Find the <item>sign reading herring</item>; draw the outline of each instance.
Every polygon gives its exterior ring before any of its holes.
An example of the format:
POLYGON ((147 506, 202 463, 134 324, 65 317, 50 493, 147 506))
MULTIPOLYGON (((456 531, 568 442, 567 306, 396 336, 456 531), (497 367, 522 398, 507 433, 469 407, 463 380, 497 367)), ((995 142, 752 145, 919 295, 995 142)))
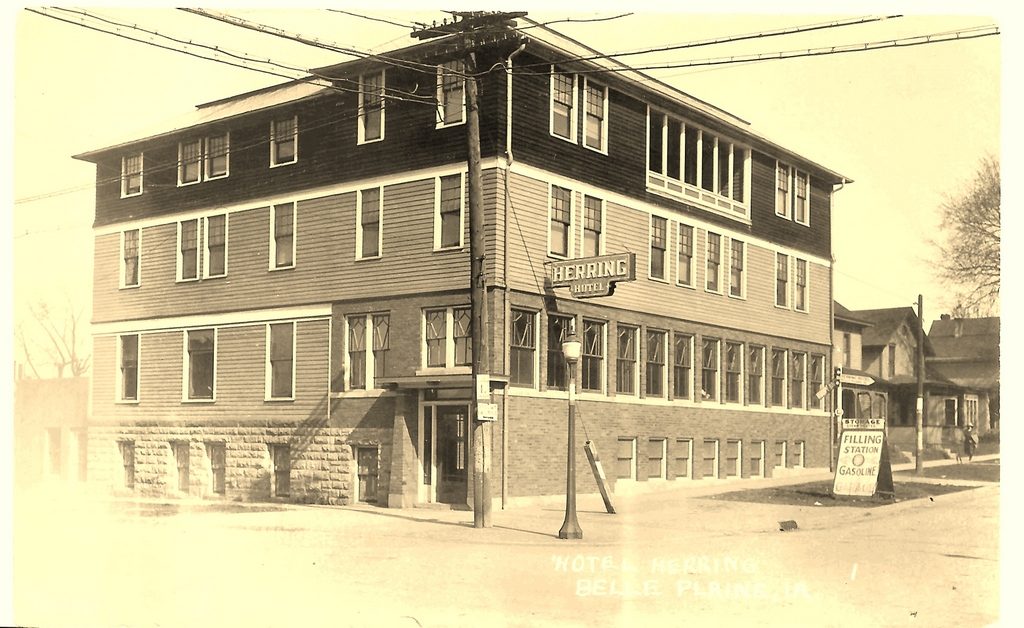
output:
POLYGON ((616 254, 552 262, 547 263, 549 271, 548 282, 551 287, 569 287, 572 296, 578 298, 609 296, 614 290, 614 284, 619 281, 635 281, 635 253, 622 253, 616 254))

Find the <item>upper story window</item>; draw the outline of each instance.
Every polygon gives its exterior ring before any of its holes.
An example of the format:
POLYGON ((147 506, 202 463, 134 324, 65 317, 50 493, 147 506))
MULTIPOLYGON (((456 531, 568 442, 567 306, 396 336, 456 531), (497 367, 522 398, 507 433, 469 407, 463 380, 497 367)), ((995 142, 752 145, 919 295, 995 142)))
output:
POLYGON ((562 350, 562 343, 574 327, 574 321, 572 317, 551 314, 547 318, 547 349, 546 382, 548 388, 564 390, 567 386, 567 378, 566 363, 562 350))
POLYGON ((693 339, 692 335, 676 333, 674 337, 673 396, 677 399, 691 399, 692 367, 693 339))
POLYGON ((718 400, 719 349, 719 340, 710 338, 702 338, 702 357, 701 390, 702 398, 706 400, 718 400))
POLYGON ((124 288, 131 287, 136 287, 140 285, 141 239, 141 229, 134 229, 121 232, 121 258, 120 287, 124 288))
POLYGON ((202 139, 194 139, 194 140, 179 143, 178 160, 178 186, 199 182, 201 179, 203 155, 203 143, 202 139))
POLYGON ((199 243, 199 219, 190 219, 178 223, 178 242, 177 281, 188 281, 198 279, 199 243))
POLYGON ((356 259, 364 259, 380 257, 382 253, 382 196, 380 187, 357 191, 356 220, 356 259))
POLYGON ((295 267, 295 202, 272 205, 271 218, 270 261, 271 270, 295 267))
POLYGON ((790 386, 789 407, 794 408, 804 408, 804 391, 806 360, 806 354, 793 351, 790 356, 790 386))
POLYGON ((605 323, 598 321, 584 320, 584 327, 582 352, 581 389, 586 391, 599 392, 604 390, 605 325, 605 323))
POLYGON ((794 309, 804 312, 808 310, 807 294, 808 280, 807 271, 808 273, 808 264, 806 260, 794 258, 795 265, 794 290, 794 309))
POLYGON ((122 157, 121 188, 121 198, 138 195, 143 192, 143 153, 139 153, 122 157))
POLYGON ((464 123, 466 118, 465 87, 465 68, 463 60, 453 60, 437 66, 437 98, 438 106, 436 127, 442 127, 464 123))
POLYGON ((664 397, 665 384, 666 342, 667 335, 665 331, 647 330, 646 337, 645 396, 650 397, 664 397))
POLYGON ((178 143, 178 154, 177 185, 182 186, 198 183, 204 179, 209 180, 228 176, 229 142, 229 136, 226 134, 194 139, 178 143))
POLYGON ((721 266, 722 254, 721 245, 722 235, 711 232, 707 232, 706 286, 706 290, 710 292, 721 293, 721 266))
POLYGON ((216 349, 216 329, 200 329, 198 330, 187 330, 185 336, 185 400, 213 400, 215 391, 216 349))
POLYGON ((793 220, 798 223, 809 226, 810 214, 809 198, 810 186, 809 174, 781 162, 776 162, 776 194, 775 211, 778 216, 793 220))
POLYGON ((782 253, 776 253, 776 296, 775 305, 781 307, 789 307, 789 256, 782 253))
POLYGON ((770 404, 773 406, 782 406, 785 404, 786 360, 786 351, 783 349, 773 349, 771 355, 771 373, 770 404))
POLYGON ((357 142, 360 144, 382 140, 384 136, 384 114, 385 72, 382 70, 375 73, 361 75, 359 79, 359 104, 358 137, 357 142))
POLYGON ((572 217, 572 208, 573 194, 571 190, 552 185, 550 190, 549 241, 548 254, 558 257, 569 257, 571 249, 572 217))
POLYGON ((584 82, 584 146, 602 152, 607 152, 608 114, 608 91, 607 87, 595 85, 585 77, 584 82))
POLYGON ((819 354, 811 354, 808 369, 808 401, 812 409, 821 409, 823 404, 824 397, 818 397, 816 393, 822 388, 824 379, 824 356, 819 354))
POLYGON ((616 382, 615 387, 616 393, 631 395, 636 394, 637 366, 637 340, 638 328, 619 324, 618 329, 618 335, 616 365, 616 382))
POLYGON ((206 137, 205 174, 207 179, 214 179, 228 176, 229 172, 230 142, 230 135, 226 133, 221 135, 206 137))
POLYGON ((663 192, 689 202, 695 202, 705 208, 734 217, 749 218, 750 174, 750 149, 702 128, 651 108, 648 118, 648 189, 663 192))
POLYGON ((724 367, 725 371, 724 384, 724 400, 733 403, 739 403, 741 399, 742 365, 743 355, 742 344, 731 342, 726 342, 725 346, 724 367))
POLYGON ((551 107, 550 122, 550 134, 575 142, 576 140, 576 111, 575 104, 577 99, 576 92, 576 74, 558 72, 552 65, 550 77, 551 107))
POLYGON ((204 263, 204 276, 209 278, 226 276, 227 270, 227 214, 206 217, 204 235, 206 240, 204 263))
POLYGON ((747 387, 746 391, 747 401, 749 405, 762 405, 763 401, 764 375, 764 347, 752 345, 748 347, 747 360, 747 387))
POLYGON ((601 255, 604 250, 603 231, 604 201, 588 195, 584 195, 584 219, 582 244, 583 248, 582 255, 588 257, 601 255))
POLYGON ((434 250, 450 248, 459 248, 463 246, 464 223, 463 200, 464 195, 462 174, 439 177, 437 181, 437 194, 435 204, 434 250))
POLYGON ((347 375, 349 389, 365 389, 369 387, 377 387, 376 379, 384 376, 386 371, 387 355, 390 348, 390 315, 386 313, 349 316, 347 320, 348 328, 347 375))
POLYGON ((267 400, 282 399, 294 399, 295 367, 295 323, 291 322, 267 324, 267 368, 266 396, 267 400))
POLYGON ((510 364, 510 385, 533 388, 536 381, 536 371, 537 339, 535 331, 536 313, 517 309, 511 309, 511 332, 509 352, 510 364))
POLYGON ((678 224, 678 231, 677 266, 677 283, 686 286, 693 286, 694 282, 694 227, 683 224, 678 224))
POLYGON ((651 278, 661 280, 665 280, 667 276, 668 222, 666 218, 652 215, 650 227, 650 262, 649 273, 651 278))
POLYGON ((298 151, 297 147, 298 137, 298 129, 297 116, 276 120, 271 123, 270 142, 270 163, 271 167, 293 163, 297 161, 298 151))
POLYGON ((449 368, 472 365, 471 309, 467 307, 429 309, 424 311, 424 366, 430 368, 449 368))
POLYGON ((743 297, 745 294, 745 246, 743 242, 735 239, 730 239, 730 268, 729 295, 735 297, 743 297))
POLYGON ((138 383, 139 379, 139 334, 130 334, 119 336, 120 362, 119 394, 118 399, 122 401, 138 401, 139 397, 138 383))

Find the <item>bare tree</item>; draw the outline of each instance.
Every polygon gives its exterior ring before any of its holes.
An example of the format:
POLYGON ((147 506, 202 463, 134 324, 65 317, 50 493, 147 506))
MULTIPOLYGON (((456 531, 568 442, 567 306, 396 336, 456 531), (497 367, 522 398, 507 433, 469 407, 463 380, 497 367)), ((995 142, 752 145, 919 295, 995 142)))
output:
POLYGON ((91 354, 88 347, 90 339, 87 326, 87 321, 83 322, 84 308, 75 306, 68 297, 63 308, 55 308, 43 301, 30 306, 31 320, 19 323, 16 329, 16 337, 24 361, 34 376, 38 378, 45 367, 52 367, 57 377, 64 377, 66 372, 71 378, 87 374, 91 365, 91 354))
POLYGON ((940 208, 942 212, 941 241, 932 243, 939 254, 937 269, 939 278, 949 283, 957 297, 956 310, 977 315, 998 311, 1000 291, 1000 253, 1001 233, 1000 210, 1000 163, 998 158, 988 155, 981 160, 972 180, 957 195, 948 195, 940 208))

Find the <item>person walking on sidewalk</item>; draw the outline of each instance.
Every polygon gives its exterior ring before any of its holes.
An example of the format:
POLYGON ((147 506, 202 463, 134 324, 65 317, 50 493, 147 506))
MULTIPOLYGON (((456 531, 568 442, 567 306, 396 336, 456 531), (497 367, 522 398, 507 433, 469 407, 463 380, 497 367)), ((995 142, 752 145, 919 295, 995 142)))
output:
POLYGON ((977 444, 977 440, 974 434, 972 425, 968 424, 964 429, 963 444, 964 452, 968 458, 969 463, 973 459, 973 455, 977 444))

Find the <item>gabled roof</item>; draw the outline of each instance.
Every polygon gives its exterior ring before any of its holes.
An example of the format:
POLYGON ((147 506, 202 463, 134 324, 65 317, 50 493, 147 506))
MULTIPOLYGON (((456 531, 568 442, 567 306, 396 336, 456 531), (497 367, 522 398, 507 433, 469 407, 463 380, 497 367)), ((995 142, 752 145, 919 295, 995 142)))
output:
POLYGON ((862 327, 867 327, 872 324, 860 318, 853 312, 841 304, 837 301, 833 301, 834 306, 833 311, 833 316, 834 320, 839 320, 844 322, 862 327))
MULTIPOLYGON (((868 322, 871 326, 864 330, 862 341, 863 346, 883 346, 896 341, 897 337, 897 331, 903 323, 907 324, 912 332, 915 332, 918 326, 918 318, 912 307, 904 307, 853 311, 854 316, 868 322)), ((926 335, 925 340, 925 353, 933 356, 934 352, 926 335)))
POLYGON ((956 318, 932 321, 929 337, 935 349, 936 358, 960 358, 984 361, 989 360, 998 361, 1000 341, 1000 317, 989 317, 985 318, 967 319, 956 318))

